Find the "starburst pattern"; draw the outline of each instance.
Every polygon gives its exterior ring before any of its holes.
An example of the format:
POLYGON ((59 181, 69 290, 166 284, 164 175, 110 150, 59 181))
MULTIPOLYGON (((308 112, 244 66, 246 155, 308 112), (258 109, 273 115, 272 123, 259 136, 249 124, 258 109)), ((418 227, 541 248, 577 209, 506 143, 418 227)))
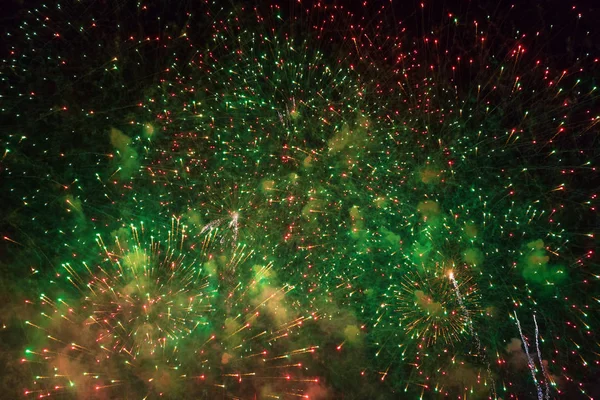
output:
POLYGON ((20 17, 5 26, 7 55, 1 62, 2 114, 6 119, 0 185, 6 216, 2 220, 3 268, 7 299, 0 315, 11 349, 28 349, 6 362, 7 376, 33 396, 128 398, 465 398, 594 397, 600 360, 595 331, 600 322, 593 312, 597 299, 598 110, 595 11, 559 2, 549 7, 503 3, 469 5, 390 2, 178 2, 167 7, 159 2, 123 1, 110 4, 62 0, 55 4, 17 6, 20 17))

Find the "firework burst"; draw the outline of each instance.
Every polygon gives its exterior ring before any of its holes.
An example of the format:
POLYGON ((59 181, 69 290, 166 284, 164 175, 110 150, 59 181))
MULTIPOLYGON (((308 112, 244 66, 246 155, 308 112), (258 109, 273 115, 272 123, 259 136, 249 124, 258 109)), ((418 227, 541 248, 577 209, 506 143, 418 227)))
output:
POLYGON ((143 224, 115 232, 114 243, 106 244, 100 235, 95 239, 101 251, 91 261, 78 264, 65 263, 55 279, 55 283, 68 282, 67 290, 54 286, 51 291, 64 293, 58 296, 40 295, 41 319, 26 323, 39 331, 34 334, 46 340, 42 350, 28 350, 27 362, 43 362, 47 372, 37 378, 32 389, 25 393, 40 395, 61 395, 65 393, 90 396, 94 393, 114 390, 132 393, 147 385, 148 393, 165 390, 165 376, 157 378, 151 370, 160 366, 162 371, 173 371, 181 366, 180 349, 185 347, 186 340, 208 326, 208 316, 213 310, 207 275, 203 269, 201 257, 192 250, 184 228, 175 220, 167 234, 148 232, 143 224), (138 388, 122 376, 136 377, 138 388))
MULTIPOLYGON (((148 397, 165 396, 173 398, 184 393, 195 393, 202 398, 252 398, 251 392, 263 396, 302 396, 307 387, 317 385, 319 380, 308 375, 303 361, 319 348, 305 343, 297 331, 314 318, 310 314, 303 316, 289 307, 286 295, 294 288, 288 285, 274 286, 276 280, 272 262, 237 271, 224 267, 232 265, 222 254, 214 256, 201 250, 202 232, 192 239, 178 220, 174 220, 168 232, 150 231, 143 224, 114 232, 114 243, 106 244, 100 235, 95 239, 100 250, 96 256, 101 262, 63 265, 51 291, 64 293, 56 296, 42 294, 39 299, 40 317, 25 324, 33 328, 32 342, 39 345, 27 350, 24 360, 40 371, 27 395, 39 397, 53 396, 63 398, 112 398, 119 395, 148 397), (242 276, 248 276, 249 283, 244 285, 242 276), (60 281, 69 282, 66 291, 60 281)), ((233 261, 243 266, 247 256, 233 261)))
MULTIPOLYGON (((514 398, 589 395, 600 363, 594 332, 600 323, 594 312, 597 280, 598 96, 594 79, 598 71, 592 30, 581 29, 595 19, 569 4, 556 22, 545 10, 524 3, 458 8, 449 3, 359 2, 326 1, 238 3, 182 1, 172 8, 153 2, 118 1, 108 13, 104 3, 60 0, 55 7, 25 8, 19 23, 6 29, 8 54, 2 61, 3 114, 8 120, 0 182, 7 215, 2 226, 8 270, 37 301, 30 305, 38 314, 27 322, 28 351, 23 364, 36 376, 29 395, 66 397, 333 398, 465 397, 514 398), (130 221, 170 221, 174 222, 109 231, 130 221), (73 260, 57 268, 57 260, 73 260)), ((22 324, 6 324, 12 333, 22 324)), ((7 299, 21 296, 10 289, 7 299)))
POLYGON ((476 287, 469 278, 462 280, 452 271, 439 266, 423 271, 406 272, 399 287, 395 292, 395 300, 392 306, 393 310, 399 317, 399 324, 406 332, 408 336, 425 346, 431 345, 439 340, 450 345, 455 342, 463 340, 468 336, 473 317, 480 312, 479 298, 476 287), (458 280, 461 284, 453 285, 458 280))

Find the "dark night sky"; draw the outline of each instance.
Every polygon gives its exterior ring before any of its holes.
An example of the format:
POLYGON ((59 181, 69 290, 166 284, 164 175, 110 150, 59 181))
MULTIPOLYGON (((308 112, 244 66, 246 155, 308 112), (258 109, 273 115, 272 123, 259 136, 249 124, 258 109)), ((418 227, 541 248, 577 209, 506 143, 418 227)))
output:
MULTIPOLYGON (((132 63, 122 71, 123 81, 128 83, 118 94, 102 95, 98 88, 106 83, 110 88, 111 82, 97 73, 91 80, 81 79, 76 82, 42 79, 44 68, 39 67, 32 76, 11 75, 7 59, 14 41, 7 39, 7 33, 17 31, 28 10, 54 1, 0 0, 0 31, 3 35, 0 52, 2 60, 0 72, 10 78, 0 81, 0 93, 11 92, 9 86, 42 94, 33 107, 23 107, 20 99, 0 97, 0 107, 12 111, 0 113, 0 129, 8 134, 20 131, 27 132, 32 142, 46 140, 42 146, 25 148, 12 169, 24 168, 32 182, 2 180, 8 166, 0 161, 0 235, 17 238, 26 245, 18 246, 7 240, 0 242, 0 304, 0 328, 4 321, 11 321, 9 328, 0 330, 0 399, 11 399, 21 392, 23 368, 15 361, 22 353, 24 335, 21 325, 13 323, 21 318, 22 305, 11 305, 12 301, 37 293, 45 285, 28 272, 34 264, 45 274, 72 249, 63 245, 59 224, 54 220, 71 222, 65 216, 54 213, 61 184, 67 180, 71 185, 80 172, 90 174, 99 155, 113 150, 106 138, 106 132, 113 126, 111 121, 101 120, 93 127, 81 118, 71 118, 67 129, 64 121, 52 113, 44 114, 59 101, 91 108, 114 101, 114 108, 106 113, 124 120, 131 115, 128 110, 118 111, 120 106, 128 106, 146 95, 150 83, 155 85, 153 68, 161 62, 160 48, 145 48, 139 56, 147 64, 139 68, 132 63), (35 211, 35 222, 21 204, 23 195, 31 192, 37 188, 45 206, 35 211), (41 153, 45 145, 55 154, 75 154, 77 162, 71 163, 58 158, 51 162, 41 153), (16 118, 17 112, 30 113, 32 118, 16 118), (51 141, 47 131, 56 129, 51 141), (85 131, 86 135, 71 135, 76 131, 85 131), (50 230, 54 240, 46 239, 50 230)), ((532 45, 527 49, 531 60, 539 54, 555 70, 575 70, 589 61, 587 54, 600 56, 600 1, 545 0, 541 1, 517 0, 424 0, 427 6, 422 16, 419 0, 394 0, 392 20, 407 28, 416 36, 426 36, 447 22, 447 13, 451 12, 464 21, 479 20, 491 36, 500 58, 511 49, 517 32, 525 32, 528 36, 522 41, 532 45), (545 38, 542 42, 531 37, 537 30, 545 38), (519 12, 510 12, 514 3, 518 4, 519 12), (576 24, 578 12, 584 16, 576 24)), ((194 9, 193 0, 154 2, 153 14, 142 20, 137 15, 135 1, 100 0, 89 2, 88 13, 99 16, 99 24, 117 18, 125 32, 132 31, 152 35, 160 28, 147 22, 160 14, 164 21, 181 28, 185 23, 185 11, 194 9)), ((71 64, 64 70, 72 74, 86 75, 94 54, 105 55, 95 45, 103 40, 112 43, 122 39, 112 31, 100 31, 89 37, 64 38, 56 47, 61 53, 75 55, 84 50, 92 54, 89 60, 71 64), (73 43, 90 47, 85 49, 71 48, 73 43)), ((597 215, 585 216, 575 208, 564 212, 571 224, 568 228, 575 232, 600 232, 600 221, 597 215)), ((600 146, 597 135, 587 135, 561 144, 565 150, 573 150, 573 163, 579 162, 578 148, 591 149, 592 159, 600 160, 600 146)), ((579 191, 572 196, 573 204, 584 200, 589 193, 600 188, 600 178, 597 173, 573 177, 571 182, 579 191)), ((113 206, 103 195, 99 184, 91 179, 88 187, 98 215, 113 206)), ((583 380, 590 397, 600 397, 600 374, 596 365, 583 380)), ((574 254, 586 248, 597 248, 597 239, 582 238, 572 246, 574 254)), ((363 15, 363 1, 339 1, 355 12, 358 21, 363 15)), ((566 398, 585 398, 572 384, 565 384, 566 398)), ((585 86, 600 84, 597 67, 595 73, 585 76, 585 86)), ((378 9, 380 5, 389 4, 389 0, 369 0, 372 9, 378 9)), ((195 27, 199 37, 206 37, 212 31, 207 27, 195 27)), ((538 182, 543 185, 555 178, 541 173, 538 182)), ((40 51, 52 53, 52 43, 40 51)), ((582 291, 580 295, 589 297, 597 294, 582 291)), ((284 9, 294 2, 285 0, 282 5, 284 9)), ((519 399, 525 399, 530 392, 524 392, 519 399)), ((541 163, 547 153, 541 153, 541 163)), ((330 5, 334 0, 323 0, 330 5)))

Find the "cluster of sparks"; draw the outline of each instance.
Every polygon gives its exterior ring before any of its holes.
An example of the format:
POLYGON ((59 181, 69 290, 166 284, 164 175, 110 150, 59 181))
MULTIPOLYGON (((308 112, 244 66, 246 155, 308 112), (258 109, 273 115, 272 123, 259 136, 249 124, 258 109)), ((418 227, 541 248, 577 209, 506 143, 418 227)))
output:
POLYGON ((284 304, 285 294, 294 288, 286 285, 279 287, 271 286, 271 264, 253 267, 254 275, 247 285, 226 286, 214 279, 218 262, 203 252, 193 259, 193 243, 176 221, 163 242, 132 225, 128 241, 116 236, 114 246, 107 247, 101 237, 97 237, 102 263, 95 266, 84 264, 82 270, 71 264, 64 265, 65 276, 57 275, 57 279, 67 281, 73 291, 64 295, 76 299, 53 298, 45 294, 40 295, 41 318, 36 322, 25 321, 26 325, 37 329, 36 334, 45 339, 45 348, 27 350, 23 362, 43 365, 48 374, 36 376, 32 388, 26 390, 24 394, 40 397, 74 395, 81 397, 98 396, 94 392, 118 393, 122 396, 144 398, 176 394, 182 397, 189 391, 207 396, 235 396, 236 391, 259 390, 262 397, 277 397, 281 390, 291 390, 290 394, 302 397, 302 388, 292 388, 289 382, 300 385, 318 384, 318 379, 302 375, 302 363, 297 360, 301 355, 313 353, 319 346, 296 347, 282 346, 278 343, 287 340, 300 327, 316 317, 312 315, 288 317, 291 312, 284 304), (225 306, 218 311, 214 305, 221 301, 225 306), (286 381, 286 387, 282 389, 279 380, 286 381))
POLYGON ((589 54, 573 55, 570 68, 558 68, 552 56, 528 50, 544 44, 555 31, 506 32, 499 28, 500 14, 463 22, 449 9, 436 21, 422 3, 413 16, 399 19, 394 2, 378 7, 365 2, 352 12, 341 3, 234 4, 183 2, 174 10, 148 2, 122 2, 110 18, 92 2, 68 2, 24 10, 22 21, 8 34, 11 55, 1 61, 7 102, 0 111, 10 120, 2 164, 3 188, 8 198, 3 238, 15 265, 28 259, 22 281, 40 280, 13 295, 26 297, 42 287, 38 300, 26 300, 26 314, 2 322, 24 331, 23 394, 39 398, 310 398, 551 398, 562 395, 589 397, 600 362, 600 345, 595 337, 598 275, 594 252, 597 224, 598 98, 592 77, 599 61, 589 54))

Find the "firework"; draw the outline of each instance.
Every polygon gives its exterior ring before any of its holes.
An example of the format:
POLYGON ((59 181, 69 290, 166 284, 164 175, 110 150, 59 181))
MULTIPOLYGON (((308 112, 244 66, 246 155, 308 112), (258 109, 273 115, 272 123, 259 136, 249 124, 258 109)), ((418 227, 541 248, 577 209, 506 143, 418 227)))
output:
POLYGON ((472 322, 472 315, 476 314, 479 310, 475 286, 469 286, 469 280, 462 281, 460 286, 452 286, 456 279, 453 272, 437 267, 430 271, 407 273, 397 291, 394 310, 401 318, 399 326, 403 326, 408 335, 418 340, 422 340, 426 346, 439 340, 450 344, 469 333, 469 327, 472 322))
POLYGON ((41 7, 24 12, 23 23, 10 29, 10 54, 2 65, 8 105, 1 110, 10 120, 2 161, 3 191, 9 213, 3 233, 10 260, 35 277, 53 275, 50 283, 35 278, 21 286, 41 295, 33 308, 44 313, 28 319, 31 344, 26 359, 36 377, 31 395, 139 397, 270 398, 326 398, 470 397, 491 398, 586 394, 599 365, 594 331, 599 322, 592 312, 598 276, 594 259, 597 204, 597 61, 590 45, 595 40, 578 8, 566 9, 559 22, 533 18, 527 5, 466 10, 423 3, 408 11, 399 1, 383 4, 335 2, 235 4, 183 2, 170 9, 154 4, 124 1, 110 13, 96 5, 65 1, 58 7, 41 7), (109 227, 151 218, 153 226, 111 233, 109 227), (558 27, 570 33, 565 56, 555 54, 562 41, 558 27), (100 233, 96 252, 82 239, 100 233), (166 230, 160 225, 174 216, 180 216, 166 230), (73 259, 56 270, 56 260, 73 259))
POLYGON ((27 395, 68 397, 110 398, 118 393, 134 396, 174 396, 178 393, 196 393, 200 396, 222 395, 229 398, 260 392, 261 396, 302 395, 304 387, 319 383, 314 377, 304 376, 306 369, 298 359, 315 352, 318 346, 295 347, 297 332, 312 316, 297 316, 286 304, 286 294, 294 288, 287 286, 274 287, 273 264, 261 267, 257 264, 251 270, 252 281, 247 285, 239 282, 230 289, 218 264, 230 265, 224 256, 215 257, 199 249, 198 237, 190 240, 184 227, 175 219, 167 234, 149 230, 143 225, 115 232, 114 244, 107 245, 98 235, 101 262, 79 266, 65 263, 53 291, 64 291, 61 281, 69 282, 70 288, 60 297, 40 296, 41 318, 25 323, 34 329, 34 343, 43 343, 40 348, 28 349, 23 361, 43 366, 27 395))
POLYGON ((100 252, 88 262, 64 264, 57 275, 53 292, 64 292, 60 296, 40 295, 41 318, 27 322, 45 344, 41 348, 28 350, 25 361, 44 364, 46 370, 25 393, 38 396, 71 394, 76 397, 94 397, 98 391, 123 391, 132 395, 139 390, 150 393, 165 391, 168 380, 174 378, 176 370, 181 366, 180 349, 185 347, 186 340, 203 330, 208 324, 208 317, 212 310, 210 292, 201 257, 191 252, 184 228, 175 223, 168 234, 147 232, 143 224, 115 232, 114 243, 106 244, 100 235, 96 239, 100 252), (66 291, 61 282, 68 284, 66 291))

